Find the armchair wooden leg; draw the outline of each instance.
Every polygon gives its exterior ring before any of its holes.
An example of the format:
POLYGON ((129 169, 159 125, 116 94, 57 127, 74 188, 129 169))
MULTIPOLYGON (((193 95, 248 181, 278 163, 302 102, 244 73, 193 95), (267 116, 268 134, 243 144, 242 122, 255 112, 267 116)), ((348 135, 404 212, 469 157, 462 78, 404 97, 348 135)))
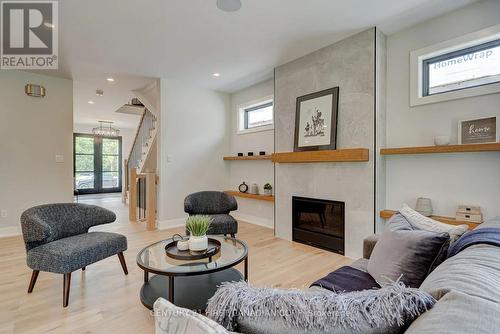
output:
POLYGON ((29 286, 28 291, 28 293, 30 293, 32 292, 36 282, 39 274, 39 270, 33 270, 29 286))
POLYGON ((123 253, 124 252, 120 252, 119 254, 118 252, 118 256, 123 270, 126 276, 127 274, 128 276, 128 272, 127 267, 123 253))
POLYGON ((71 273, 68 273, 63 275, 63 307, 68 307, 70 289, 71 275, 71 273))

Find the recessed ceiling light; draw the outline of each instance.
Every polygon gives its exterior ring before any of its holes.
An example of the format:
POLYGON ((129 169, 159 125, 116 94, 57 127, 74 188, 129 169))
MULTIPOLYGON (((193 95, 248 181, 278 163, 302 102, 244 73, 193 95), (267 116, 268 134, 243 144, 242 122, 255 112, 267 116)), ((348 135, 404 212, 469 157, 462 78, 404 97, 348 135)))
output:
POLYGON ((114 78, 110 77, 109 76, 106 80, 109 82, 113 82, 116 80, 114 78))
POLYGON ((220 75, 220 73, 216 72, 218 73, 213 73, 214 78, 215 77, 219 77, 220 75))
POLYGON ((96 103, 95 102, 91 100, 87 102, 92 105, 96 103))
POLYGON ((217 8, 218 8, 223 11, 228 12, 234 12, 240 9, 242 5, 241 0, 217 0, 216 2, 217 8))

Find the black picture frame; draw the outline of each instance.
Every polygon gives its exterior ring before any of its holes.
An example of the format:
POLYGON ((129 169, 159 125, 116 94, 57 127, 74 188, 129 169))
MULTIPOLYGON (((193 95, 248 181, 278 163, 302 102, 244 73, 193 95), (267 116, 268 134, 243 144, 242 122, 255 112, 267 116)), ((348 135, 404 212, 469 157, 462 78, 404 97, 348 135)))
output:
POLYGON ((338 113, 339 87, 334 87, 302 96, 297 97, 296 104, 295 134, 294 143, 294 151, 308 151, 331 150, 336 150, 337 133, 338 113), (299 137, 302 135, 300 127, 301 122, 301 103, 305 101, 311 100, 326 96, 331 95, 332 101, 331 100, 332 110, 331 108, 330 140, 329 144, 310 146, 299 146, 299 137))

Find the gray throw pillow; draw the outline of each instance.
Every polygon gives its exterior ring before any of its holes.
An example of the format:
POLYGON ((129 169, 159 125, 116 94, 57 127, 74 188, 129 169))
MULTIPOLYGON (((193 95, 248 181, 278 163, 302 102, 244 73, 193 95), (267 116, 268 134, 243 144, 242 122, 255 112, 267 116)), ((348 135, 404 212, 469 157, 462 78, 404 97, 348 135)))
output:
POLYGON ((369 274, 380 284, 390 281, 397 281, 401 276, 401 281, 411 287, 418 288, 434 266, 435 262, 439 261, 439 257, 442 252, 443 247, 448 247, 450 237, 448 233, 439 233, 421 230, 392 230, 386 229, 381 235, 373 250, 372 254, 369 260, 367 269, 369 274))

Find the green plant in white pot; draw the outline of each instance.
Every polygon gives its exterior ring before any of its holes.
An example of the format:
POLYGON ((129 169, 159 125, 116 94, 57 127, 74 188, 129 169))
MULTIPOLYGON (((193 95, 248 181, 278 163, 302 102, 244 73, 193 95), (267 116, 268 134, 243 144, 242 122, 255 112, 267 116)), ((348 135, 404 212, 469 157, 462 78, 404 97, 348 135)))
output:
POLYGON ((271 196, 272 194, 272 187, 270 183, 266 183, 263 188, 264 188, 264 195, 271 196))
POLYGON ((190 234, 189 243, 189 249, 193 251, 202 251, 208 249, 208 242, 207 233, 212 222, 212 218, 210 216, 202 215, 193 215, 188 218, 186 223, 186 227, 190 234))

